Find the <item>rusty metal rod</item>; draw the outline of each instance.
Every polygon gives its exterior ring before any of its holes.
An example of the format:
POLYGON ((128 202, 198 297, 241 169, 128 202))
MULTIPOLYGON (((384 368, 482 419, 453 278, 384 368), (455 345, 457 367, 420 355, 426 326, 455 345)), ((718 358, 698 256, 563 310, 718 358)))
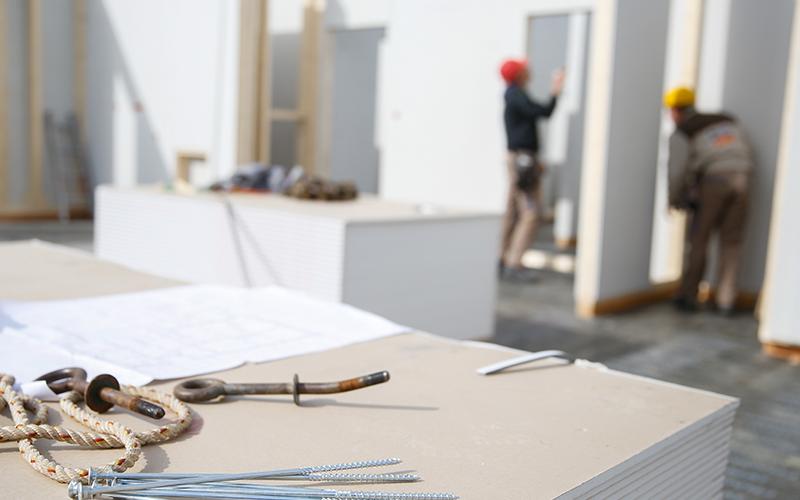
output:
POLYGON ((45 381, 50 389, 57 394, 70 391, 75 391, 82 394, 88 407, 98 413, 104 413, 115 405, 126 408, 134 412, 157 420, 164 417, 165 411, 162 407, 138 397, 127 394, 121 391, 119 381, 110 374, 101 374, 90 381, 86 380, 86 371, 80 368, 67 368, 50 372, 36 379, 45 381))
POLYGON ((390 378, 389 371, 382 371, 363 376, 335 382, 311 383, 300 383, 298 375, 294 375, 293 381, 288 383, 250 383, 232 384, 218 379, 208 378, 190 379, 179 384, 173 389, 173 394, 179 399, 186 402, 201 402, 210 401, 226 395, 248 395, 289 394, 293 395, 295 404, 300 405, 299 394, 329 394, 347 392, 387 382, 390 378))

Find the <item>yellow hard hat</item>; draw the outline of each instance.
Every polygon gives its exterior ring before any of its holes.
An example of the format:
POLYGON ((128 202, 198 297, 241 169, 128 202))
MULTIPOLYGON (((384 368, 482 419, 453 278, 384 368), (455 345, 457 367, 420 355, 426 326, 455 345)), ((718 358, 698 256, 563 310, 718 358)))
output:
POLYGON ((680 86, 671 89, 664 94, 663 102, 665 107, 670 108, 681 108, 694 105, 695 101, 695 93, 691 88, 680 86))

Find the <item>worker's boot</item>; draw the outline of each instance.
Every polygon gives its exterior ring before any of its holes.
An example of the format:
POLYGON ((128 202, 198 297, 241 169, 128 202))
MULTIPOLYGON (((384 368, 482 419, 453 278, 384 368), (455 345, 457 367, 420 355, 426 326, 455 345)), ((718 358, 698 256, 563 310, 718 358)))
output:
POLYGON ((692 300, 686 298, 681 296, 678 296, 673 299, 672 304, 676 310, 682 313, 693 313, 697 311, 697 305, 696 301, 692 300))
POLYGON ((533 283, 539 280, 539 273, 532 269, 521 267, 506 267, 503 269, 502 278, 506 281, 516 283, 533 283))

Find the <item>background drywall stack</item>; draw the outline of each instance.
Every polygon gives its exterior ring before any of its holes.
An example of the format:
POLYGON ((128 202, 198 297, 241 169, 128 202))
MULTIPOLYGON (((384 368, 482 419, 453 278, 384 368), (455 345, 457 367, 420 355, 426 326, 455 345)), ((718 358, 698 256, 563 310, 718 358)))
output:
POLYGON ((178 195, 155 187, 117 188, 102 186, 96 192, 95 252, 98 256, 148 273, 193 283, 257 286, 277 285, 304 291, 320 298, 348 303, 405 325, 454 338, 487 338, 493 329, 496 282, 496 242, 500 229, 500 216, 489 212, 434 208, 365 197, 349 202, 300 201, 277 195, 199 193, 195 195, 178 195))

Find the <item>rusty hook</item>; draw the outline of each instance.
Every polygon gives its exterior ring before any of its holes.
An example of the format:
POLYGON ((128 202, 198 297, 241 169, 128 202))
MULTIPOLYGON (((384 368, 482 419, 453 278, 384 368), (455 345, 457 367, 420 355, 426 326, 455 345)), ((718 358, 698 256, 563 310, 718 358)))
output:
POLYGON ((165 414, 165 410, 160 406, 138 397, 132 396, 121 391, 119 381, 110 374, 101 374, 87 382, 87 373, 83 368, 72 367, 56 370, 40 376, 36 380, 44 381, 53 392, 58 394, 70 391, 79 392, 83 397, 88 407, 98 413, 104 413, 115 405, 121 406, 140 414, 155 419, 161 419, 165 414))
POLYGON ((293 376, 293 381, 289 383, 253 383, 231 384, 218 379, 208 378, 191 379, 180 383, 174 388, 173 393, 178 399, 187 402, 204 402, 228 395, 292 394, 295 405, 300 405, 300 394, 327 394, 347 392, 386 382, 390 379, 389 371, 382 371, 363 376, 335 382, 315 383, 301 383, 297 374, 293 376))

